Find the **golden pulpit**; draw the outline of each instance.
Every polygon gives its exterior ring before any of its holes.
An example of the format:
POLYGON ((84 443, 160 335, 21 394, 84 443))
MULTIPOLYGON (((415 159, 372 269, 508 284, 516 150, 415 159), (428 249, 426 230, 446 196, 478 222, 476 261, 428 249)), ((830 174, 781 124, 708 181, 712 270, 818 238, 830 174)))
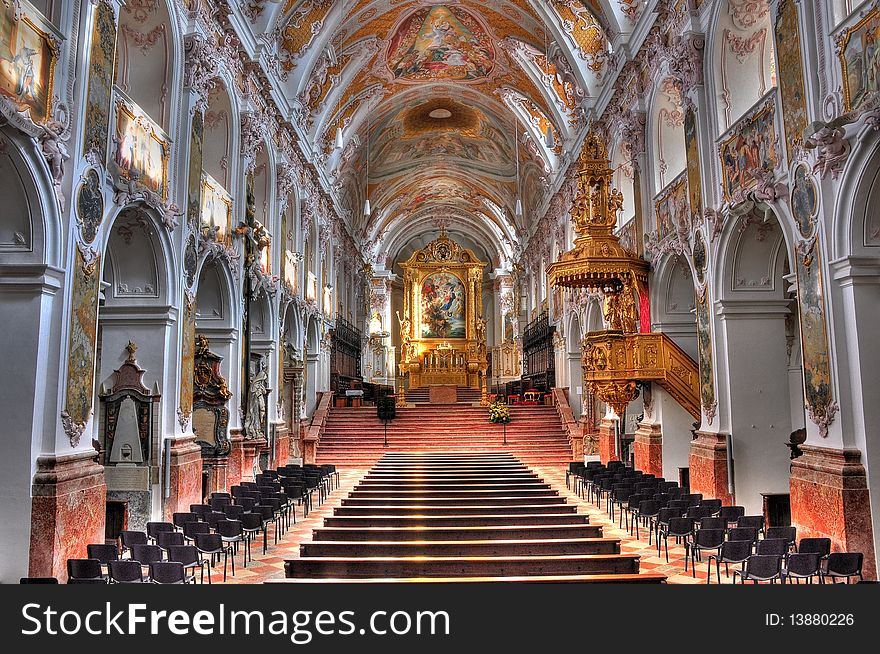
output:
POLYGON ((401 329, 401 357, 399 362, 401 374, 409 374, 409 389, 435 385, 454 385, 481 389, 481 375, 487 369, 486 344, 486 323, 482 314, 482 287, 485 262, 480 261, 471 250, 461 247, 441 232, 439 237, 412 255, 407 262, 400 264, 404 272, 404 305, 402 317, 398 311, 401 329))

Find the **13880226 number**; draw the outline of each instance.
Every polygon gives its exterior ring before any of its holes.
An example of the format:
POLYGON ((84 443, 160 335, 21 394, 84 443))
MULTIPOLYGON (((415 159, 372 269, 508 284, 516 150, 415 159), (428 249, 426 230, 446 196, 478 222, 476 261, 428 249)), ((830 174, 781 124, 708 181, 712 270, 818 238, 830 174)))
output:
POLYGON ((804 614, 794 613, 790 615, 789 625, 794 626, 852 626, 854 623, 854 614, 834 613, 827 614, 823 613, 806 613, 804 614))

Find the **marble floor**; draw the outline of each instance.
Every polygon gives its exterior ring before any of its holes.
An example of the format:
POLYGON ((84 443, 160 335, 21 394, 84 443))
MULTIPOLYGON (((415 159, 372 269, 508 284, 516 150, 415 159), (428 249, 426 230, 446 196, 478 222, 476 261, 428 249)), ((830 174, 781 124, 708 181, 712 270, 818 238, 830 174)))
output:
MULTIPOLYGON (((362 468, 340 468, 339 488, 334 489, 323 505, 316 506, 304 520, 300 508, 297 512, 297 523, 289 528, 278 544, 274 544, 274 534, 270 528, 268 553, 263 555, 260 547, 253 547, 253 558, 244 569, 240 553, 236 558, 236 571, 234 576, 228 574, 226 584, 261 583, 268 579, 284 577, 284 560, 299 557, 299 543, 311 539, 312 530, 322 525, 324 517, 332 515, 334 509, 368 471, 362 468)), ((670 542, 668 564, 664 552, 658 557, 656 544, 647 545, 648 533, 643 529, 639 540, 629 534, 626 529, 619 529, 617 521, 612 522, 604 510, 581 498, 565 487, 565 470, 554 467, 531 466, 540 476, 579 508, 579 512, 589 514, 591 524, 603 525, 605 536, 621 538, 621 552, 640 555, 640 570, 657 572, 667 575, 668 582, 685 584, 706 583, 707 575, 707 564, 705 559, 697 565, 696 576, 692 576, 692 570, 684 571, 684 547, 670 542)), ((223 583, 222 563, 213 570, 212 583, 223 583)), ((722 566, 721 583, 731 583, 733 577, 726 578, 722 566)), ((717 582, 713 573, 711 583, 717 582)))

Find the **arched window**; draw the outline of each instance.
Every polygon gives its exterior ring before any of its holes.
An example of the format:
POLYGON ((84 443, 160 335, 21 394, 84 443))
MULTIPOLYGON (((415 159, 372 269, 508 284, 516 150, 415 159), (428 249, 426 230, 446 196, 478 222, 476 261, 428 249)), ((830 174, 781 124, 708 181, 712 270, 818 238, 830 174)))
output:
POLYGON ((718 133, 724 133, 746 113, 772 88, 776 86, 774 38, 769 5, 769 0, 724 0, 718 10, 714 40, 714 78, 716 86, 718 133))

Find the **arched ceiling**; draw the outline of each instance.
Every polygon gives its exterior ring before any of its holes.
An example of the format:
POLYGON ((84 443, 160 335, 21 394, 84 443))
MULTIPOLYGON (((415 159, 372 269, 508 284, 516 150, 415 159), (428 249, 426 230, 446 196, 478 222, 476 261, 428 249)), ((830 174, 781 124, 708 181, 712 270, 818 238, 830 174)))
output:
POLYGON ((625 15, 626 8, 637 13, 643 3, 626 0, 284 0, 265 3, 256 20, 278 47, 278 68, 302 129, 320 166, 324 167, 353 231, 379 260, 388 256, 389 243, 436 231, 438 219, 455 231, 490 239, 483 246, 489 260, 508 262, 559 179, 586 131, 586 111, 600 90, 612 58, 609 42, 631 30, 634 17, 625 15), (364 216, 363 205, 369 196, 373 213, 364 216), (342 130, 342 149, 336 147, 337 130, 342 130), (522 202, 523 215, 516 215, 517 198, 522 202))

